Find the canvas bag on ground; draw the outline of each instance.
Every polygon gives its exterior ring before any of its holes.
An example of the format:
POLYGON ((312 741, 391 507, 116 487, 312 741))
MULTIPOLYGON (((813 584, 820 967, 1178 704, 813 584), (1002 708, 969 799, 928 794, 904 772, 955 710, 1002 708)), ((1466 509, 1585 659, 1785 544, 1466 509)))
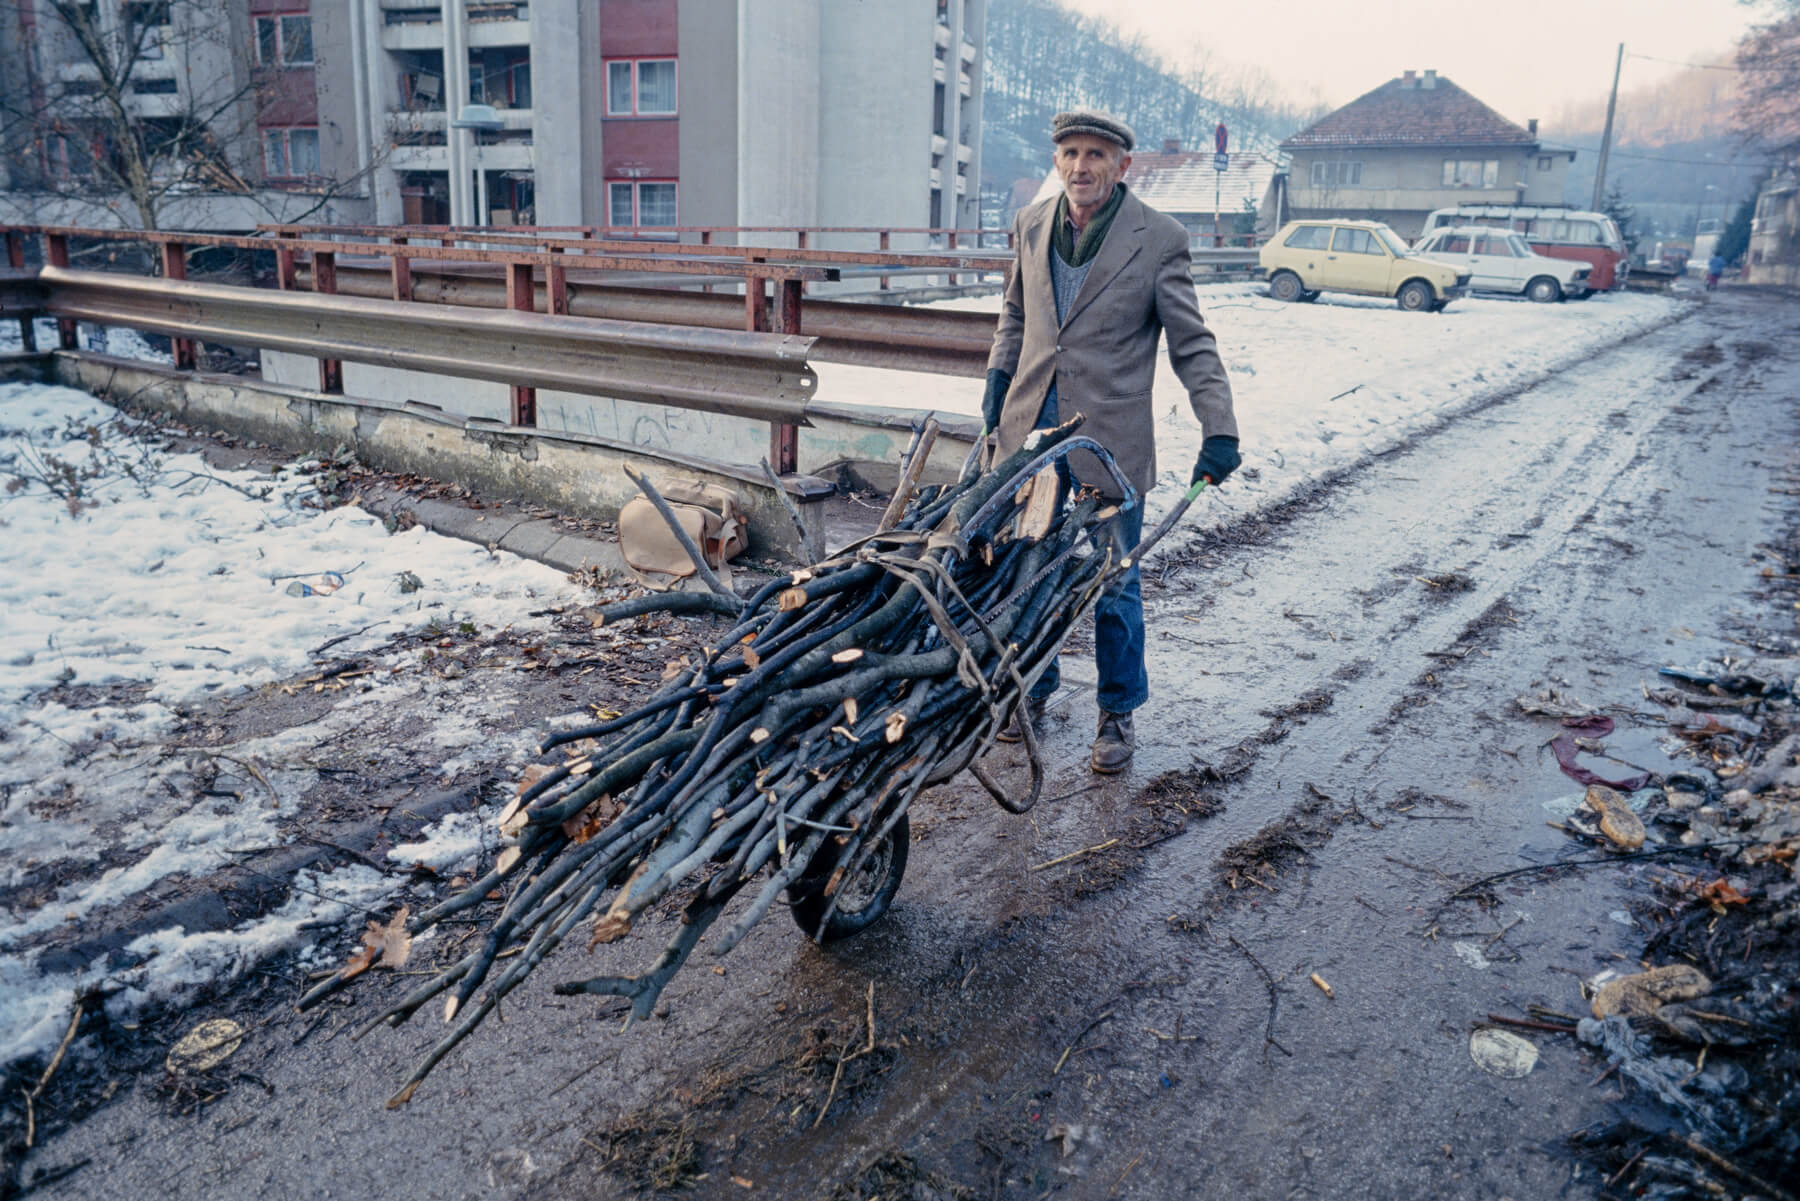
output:
MULTIPOLYGON (((709 566, 715 569, 744 551, 747 543, 747 527, 733 491, 721 486, 699 483, 673 482, 659 487, 679 522, 701 551, 709 566)), ((621 509, 618 521, 621 551, 628 565, 639 571, 684 578, 696 572, 690 558, 653 504, 646 497, 636 497, 621 509)))

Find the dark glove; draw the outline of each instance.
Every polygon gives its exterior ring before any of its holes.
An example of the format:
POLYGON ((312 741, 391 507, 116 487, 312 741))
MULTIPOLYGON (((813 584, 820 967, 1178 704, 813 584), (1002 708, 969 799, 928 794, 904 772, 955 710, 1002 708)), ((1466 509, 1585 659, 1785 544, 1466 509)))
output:
POLYGON ((1005 398, 1010 386, 1012 375, 1004 371, 996 368, 987 370, 986 387, 982 404, 982 412, 985 429, 990 432, 998 430, 1005 398))
POLYGON ((1236 436, 1214 435, 1205 438, 1194 468, 1190 483, 1198 482, 1204 475, 1215 486, 1223 483, 1242 462, 1238 449, 1239 440, 1236 436))

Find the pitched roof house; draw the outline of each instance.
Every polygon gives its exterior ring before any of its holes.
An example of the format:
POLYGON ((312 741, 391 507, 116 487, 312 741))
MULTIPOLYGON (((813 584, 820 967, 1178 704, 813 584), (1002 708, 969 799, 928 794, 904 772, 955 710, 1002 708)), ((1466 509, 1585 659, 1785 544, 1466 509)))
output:
POLYGON ((1435 71, 1407 71, 1281 142, 1280 149, 1291 156, 1284 218, 1339 216, 1384 220, 1405 237, 1417 237, 1429 212, 1461 203, 1564 204, 1568 165, 1575 151, 1545 148, 1538 139, 1535 119, 1520 127, 1435 71))

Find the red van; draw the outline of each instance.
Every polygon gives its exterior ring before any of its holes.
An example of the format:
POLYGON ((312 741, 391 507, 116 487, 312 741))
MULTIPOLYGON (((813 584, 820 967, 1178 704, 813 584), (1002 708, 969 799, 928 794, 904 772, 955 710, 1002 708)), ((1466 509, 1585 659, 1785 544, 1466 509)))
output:
POLYGON ((1629 256, 1616 223, 1604 213, 1551 206, 1484 204, 1467 204, 1436 210, 1427 216, 1421 239, 1440 227, 1472 224, 1510 228, 1524 235, 1532 250, 1549 257, 1590 263, 1589 288, 1595 291, 1623 290, 1629 271, 1629 256))

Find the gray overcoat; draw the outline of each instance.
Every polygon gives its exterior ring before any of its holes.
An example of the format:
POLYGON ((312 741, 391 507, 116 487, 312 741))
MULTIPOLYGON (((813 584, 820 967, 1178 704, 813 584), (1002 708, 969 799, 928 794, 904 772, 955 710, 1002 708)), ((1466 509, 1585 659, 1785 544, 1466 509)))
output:
MULTIPOLYGON (((1000 456, 1017 450, 1034 427, 1053 379, 1057 383, 1059 418, 1065 421, 1079 411, 1086 418, 1080 432, 1107 447, 1139 493, 1148 492, 1156 477, 1152 391, 1158 338, 1166 330, 1171 363, 1205 435, 1237 435, 1230 385, 1212 335, 1198 309, 1185 227, 1127 192, 1079 293, 1059 329, 1049 261, 1057 201, 1053 197, 1024 209, 1014 221, 1016 258, 1009 274, 988 365, 1013 375, 998 430, 1000 456)), ((1076 453, 1070 460, 1078 480, 1116 493, 1093 455, 1076 453)))

